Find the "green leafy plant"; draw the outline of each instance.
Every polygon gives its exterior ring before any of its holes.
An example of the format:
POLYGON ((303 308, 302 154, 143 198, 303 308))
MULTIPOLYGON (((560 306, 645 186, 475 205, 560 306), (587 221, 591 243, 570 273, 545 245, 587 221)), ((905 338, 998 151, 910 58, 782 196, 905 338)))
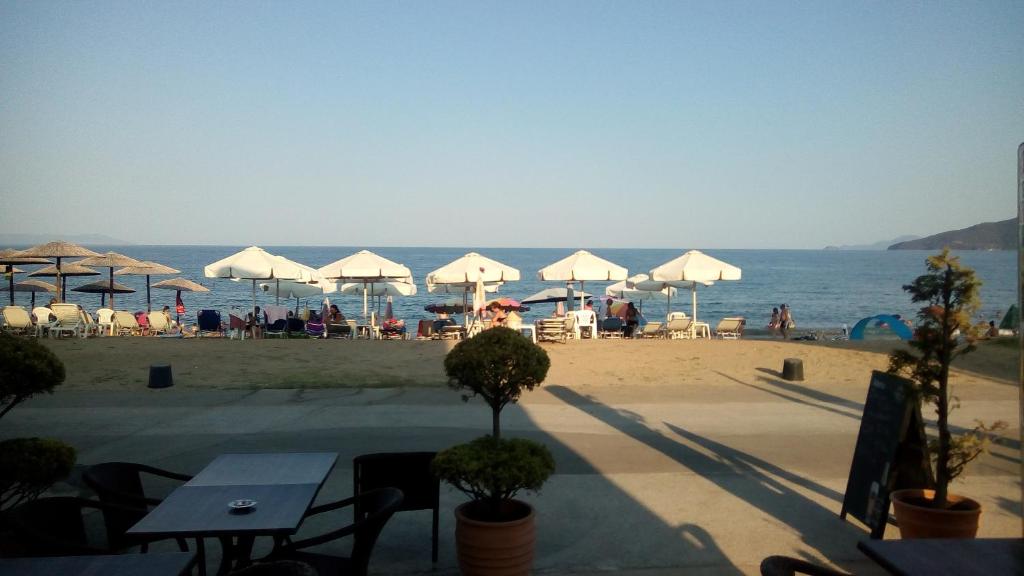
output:
POLYGON ((69 475, 76 460, 76 453, 73 447, 55 439, 27 438, 17 438, 0 442, 0 510, 6 510, 37 497, 55 483, 69 475))
MULTIPOLYGON (((448 353, 443 363, 451 388, 468 390, 484 399, 492 410, 492 436, 500 439, 500 411, 510 402, 516 402, 524 389, 531 390, 542 383, 550 366, 550 360, 543 348, 533 343, 514 330, 502 327, 489 329, 474 337, 460 342, 448 353)), ((463 399, 467 401, 470 395, 464 395, 463 399)))
POLYGON ((501 517, 501 501, 512 499, 521 490, 537 492, 554 471, 555 465, 553 456, 545 445, 526 439, 505 439, 483 436, 469 443, 457 445, 438 453, 433 462, 433 469, 436 475, 476 501, 484 502, 486 516, 495 519, 501 517))
POLYGON ((550 366, 550 360, 544 350, 514 330, 497 326, 458 344, 447 354, 444 364, 451 388, 471 391, 462 398, 467 401, 471 395, 480 395, 492 410, 492 434, 439 452, 432 465, 435 474, 474 500, 473 512, 480 520, 497 521, 510 519, 510 507, 505 505, 521 490, 538 491, 555 469, 554 459, 547 447, 537 442, 525 439, 501 439, 500 413, 508 403, 518 401, 524 389, 531 390, 542 383, 550 366))
POLYGON ((979 335, 977 326, 972 323, 972 317, 980 304, 978 293, 981 283, 972 269, 962 266, 959 260, 945 249, 941 253, 927 258, 927 272, 903 287, 915 303, 924 303, 917 315, 919 322, 909 349, 894 350, 890 355, 890 373, 907 375, 913 380, 922 399, 934 404, 937 418, 938 437, 928 443, 934 465, 935 493, 932 505, 937 508, 948 508, 948 484, 962 473, 965 467, 986 450, 992 432, 1006 426, 1002 421, 987 427, 981 422, 970 432, 955 437, 950 431, 949 415, 957 405, 956 398, 950 395, 949 384, 950 366, 955 359, 974 350, 974 342, 979 335))
POLYGON ((18 404, 38 393, 52 393, 54 387, 62 383, 65 378, 65 369, 63 364, 51 350, 35 340, 20 338, 5 334, 0 334, 0 419, 18 404))

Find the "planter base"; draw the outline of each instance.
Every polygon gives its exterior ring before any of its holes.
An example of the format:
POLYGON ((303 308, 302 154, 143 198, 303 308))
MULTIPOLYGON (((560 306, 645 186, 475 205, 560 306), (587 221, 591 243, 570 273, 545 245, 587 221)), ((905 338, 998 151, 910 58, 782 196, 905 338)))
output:
POLYGON ((475 502, 464 504, 455 509, 456 525, 456 546, 460 570, 463 576, 527 576, 533 564, 535 541, 535 516, 531 505, 512 499, 508 504, 521 510, 520 519, 503 522, 489 522, 472 519, 475 502))
POLYGON ((978 529, 982 505, 972 499, 952 494, 947 495, 951 508, 943 509, 932 508, 928 505, 934 498, 935 490, 921 489, 909 489, 892 492, 892 498, 894 511, 902 538, 906 539, 923 538, 975 538, 978 529))

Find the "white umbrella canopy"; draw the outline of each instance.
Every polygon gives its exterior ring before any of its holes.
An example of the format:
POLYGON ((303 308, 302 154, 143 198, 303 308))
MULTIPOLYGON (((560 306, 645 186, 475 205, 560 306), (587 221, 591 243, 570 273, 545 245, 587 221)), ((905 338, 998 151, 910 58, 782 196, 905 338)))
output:
MULTIPOLYGON (((580 291, 584 290, 584 281, 613 281, 626 280, 628 273, 627 269, 594 255, 587 251, 580 250, 565 258, 543 268, 538 273, 538 279, 545 281, 580 281, 580 291)), ((583 308, 583 296, 580 300, 580 307, 583 308)))
POLYGON ((281 298, 289 299, 293 298, 297 299, 314 297, 329 293, 337 292, 337 285, 326 281, 319 283, 308 283, 291 280, 280 280, 273 283, 260 283, 259 286, 265 292, 274 293, 276 297, 281 298))
POLYGON ((428 287, 439 284, 474 284, 479 280, 486 284, 520 280, 520 274, 519 270, 474 252, 470 252, 438 269, 428 274, 425 280, 428 287))
POLYGON ((366 286, 371 283, 384 280, 396 280, 407 279, 412 283, 412 274, 409 268, 382 257, 368 250, 362 250, 356 253, 326 265, 318 269, 322 277, 332 280, 353 281, 364 284, 363 299, 363 313, 364 321, 368 313, 368 307, 367 302, 368 294, 366 286))
POLYGON ((479 314, 486 303, 486 293, 496 291, 497 286, 507 281, 517 281, 521 278, 519 270, 474 252, 471 252, 429 273, 425 279, 429 292, 437 292, 437 286, 447 286, 446 292, 452 293, 461 292, 466 301, 469 293, 473 293, 473 310, 479 314))
POLYGON ((253 309, 255 313, 256 300, 255 293, 257 280, 283 279, 296 280, 305 280, 310 278, 309 272, 296 263, 279 256, 274 255, 256 246, 251 246, 239 252, 210 264, 204 267, 204 276, 208 278, 222 278, 240 280, 247 279, 252 281, 252 289, 253 309))
MULTIPOLYGON (((367 289, 368 296, 412 296, 417 293, 417 289, 416 285, 408 282, 385 281, 370 284, 367 289)), ((360 294, 365 286, 361 283, 346 283, 341 285, 339 291, 343 294, 360 294)))
POLYGON ((693 321, 697 322, 697 297, 696 284, 701 283, 707 285, 716 281, 736 281, 741 279, 741 269, 705 254, 697 250, 690 250, 681 256, 651 270, 650 275, 652 281, 675 282, 691 282, 690 286, 692 294, 692 311, 693 321))

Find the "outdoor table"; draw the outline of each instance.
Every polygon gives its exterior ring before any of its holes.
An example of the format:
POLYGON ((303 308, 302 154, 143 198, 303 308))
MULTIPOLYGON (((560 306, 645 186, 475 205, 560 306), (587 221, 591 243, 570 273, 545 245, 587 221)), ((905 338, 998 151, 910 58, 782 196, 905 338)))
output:
POLYGON ((709 323, 703 322, 695 322, 697 321, 691 323, 691 327, 692 333, 691 338, 703 338, 707 339, 710 338, 710 327, 709 323))
POLYGON ((337 453, 277 453, 273 454, 224 454, 219 456, 191 480, 179 487, 126 533, 138 535, 197 539, 200 573, 205 574, 205 554, 202 537, 218 537, 225 549, 217 573, 227 573, 233 561, 247 563, 255 536, 286 536, 295 534, 337 459, 337 453), (243 499, 256 500, 255 506, 245 510, 232 510, 228 503, 243 499))
POLYGON ((857 548, 892 574, 899 576, 925 575, 930 576, 989 576, 997 574, 1003 576, 1024 575, 1024 538, 1007 539, 940 539, 864 540, 859 542, 857 548))
POLYGON ((47 576, 55 575, 68 576, 135 576, 142 574, 149 576, 178 576, 189 574, 195 558, 192 552, 164 553, 46 557, 0 559, 0 576, 30 576, 34 575, 47 576))

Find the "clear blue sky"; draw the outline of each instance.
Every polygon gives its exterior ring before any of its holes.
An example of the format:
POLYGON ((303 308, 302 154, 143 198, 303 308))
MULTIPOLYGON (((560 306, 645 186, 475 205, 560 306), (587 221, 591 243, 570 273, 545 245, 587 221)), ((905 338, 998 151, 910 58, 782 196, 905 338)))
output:
POLYGON ((101 233, 140 243, 726 248, 807 248, 873 242, 905 234, 925 235, 1016 215, 1016 149, 1024 134, 1024 1, 1004 2, 315 2, 58 2, 5 0, 0 12, 0 232, 101 233))

